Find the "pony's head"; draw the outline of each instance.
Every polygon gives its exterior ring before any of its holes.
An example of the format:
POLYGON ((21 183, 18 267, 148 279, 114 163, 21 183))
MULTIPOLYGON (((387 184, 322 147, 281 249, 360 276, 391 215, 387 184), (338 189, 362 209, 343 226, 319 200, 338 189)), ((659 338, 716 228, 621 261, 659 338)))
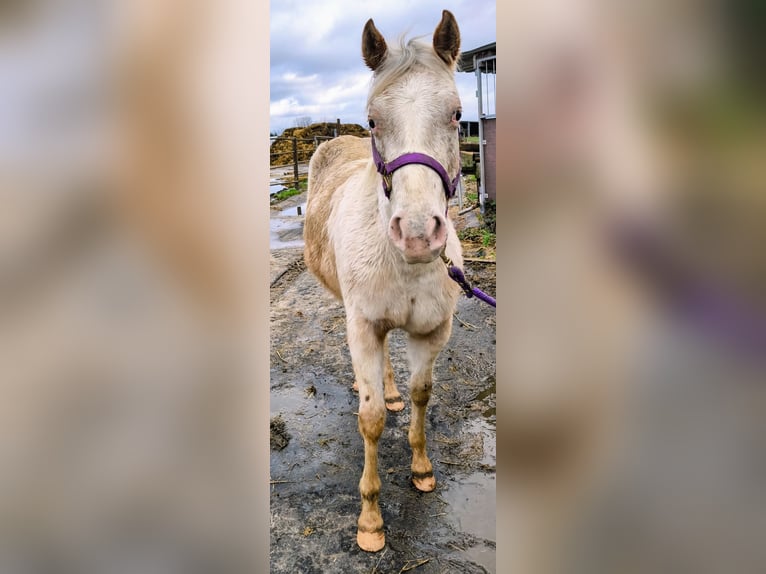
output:
MULTIPOLYGON (((362 52, 365 62, 375 72, 367 103, 369 125, 375 146, 383 163, 390 163, 406 154, 425 154, 442 166, 449 181, 455 178, 460 168, 459 146, 457 132, 462 110, 454 78, 460 43, 459 30, 454 16, 444 9, 441 21, 435 29, 431 44, 414 39, 389 47, 371 19, 365 25, 362 37, 362 52)), ((381 212, 391 240, 409 263, 429 262, 440 256, 446 244, 447 234, 447 184, 436 168, 416 163, 409 163, 389 175, 386 184, 380 183, 381 212)))

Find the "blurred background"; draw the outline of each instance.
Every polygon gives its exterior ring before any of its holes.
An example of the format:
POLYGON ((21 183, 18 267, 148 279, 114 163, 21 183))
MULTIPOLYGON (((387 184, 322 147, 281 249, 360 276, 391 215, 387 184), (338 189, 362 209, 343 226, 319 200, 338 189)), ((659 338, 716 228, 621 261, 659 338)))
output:
POLYGON ((763 535, 766 518, 764 439, 766 432, 766 174, 766 92, 766 5, 756 0, 599 1, 519 0, 498 7, 500 166, 498 170, 499 345, 498 488, 498 532, 507 532, 506 544, 498 546, 498 572, 762 572, 766 566, 763 535))
POLYGON ((268 148, 255 137, 267 121, 266 68, 257 89, 252 71, 256 54, 268 54, 267 18, 247 3, 227 0, 215 3, 100 0, 13 0, 0 4, 0 573, 267 572, 267 405, 256 389, 267 389, 267 291, 253 276, 266 253, 267 208, 259 227, 259 207, 252 201, 254 182, 265 181, 268 148))

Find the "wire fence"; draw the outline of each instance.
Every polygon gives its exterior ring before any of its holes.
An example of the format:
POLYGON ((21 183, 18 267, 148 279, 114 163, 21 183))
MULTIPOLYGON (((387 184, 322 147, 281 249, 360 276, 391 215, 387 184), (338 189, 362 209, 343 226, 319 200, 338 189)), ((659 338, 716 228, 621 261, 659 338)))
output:
POLYGON ((300 138, 294 137, 272 136, 270 140, 270 165, 272 172, 272 179, 280 179, 283 183, 292 185, 297 189, 302 175, 306 173, 309 160, 319 145, 324 141, 334 138, 330 136, 315 136, 311 138, 300 138), (274 175, 278 170, 282 170, 281 175, 274 175), (291 174, 292 179, 288 178, 291 174))

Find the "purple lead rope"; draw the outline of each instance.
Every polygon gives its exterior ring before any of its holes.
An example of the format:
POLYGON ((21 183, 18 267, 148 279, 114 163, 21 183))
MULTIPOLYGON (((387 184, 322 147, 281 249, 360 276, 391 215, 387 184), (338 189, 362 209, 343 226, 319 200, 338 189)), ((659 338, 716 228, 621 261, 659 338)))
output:
POLYGON ((465 277, 461 269, 457 266, 453 265, 448 262, 447 266, 449 277, 459 284, 468 298, 475 297, 496 308, 496 300, 492 297, 476 287, 472 287, 465 277))

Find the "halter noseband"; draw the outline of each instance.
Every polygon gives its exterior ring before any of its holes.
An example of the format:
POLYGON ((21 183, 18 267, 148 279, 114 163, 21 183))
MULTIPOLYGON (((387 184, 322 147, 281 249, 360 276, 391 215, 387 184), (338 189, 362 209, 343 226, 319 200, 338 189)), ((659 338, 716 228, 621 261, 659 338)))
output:
POLYGON ((451 199, 454 195, 460 178, 461 172, 460 168, 454 179, 450 180, 446 170, 437 160, 426 154, 414 152, 412 153, 406 153, 387 163, 383 160, 375 144, 375 138, 371 133, 371 140, 373 160, 376 166, 377 170, 382 176, 384 192, 387 198, 390 198, 392 183, 392 174, 397 170, 405 165, 414 164, 424 165, 434 170, 441 178, 447 200, 451 199))

